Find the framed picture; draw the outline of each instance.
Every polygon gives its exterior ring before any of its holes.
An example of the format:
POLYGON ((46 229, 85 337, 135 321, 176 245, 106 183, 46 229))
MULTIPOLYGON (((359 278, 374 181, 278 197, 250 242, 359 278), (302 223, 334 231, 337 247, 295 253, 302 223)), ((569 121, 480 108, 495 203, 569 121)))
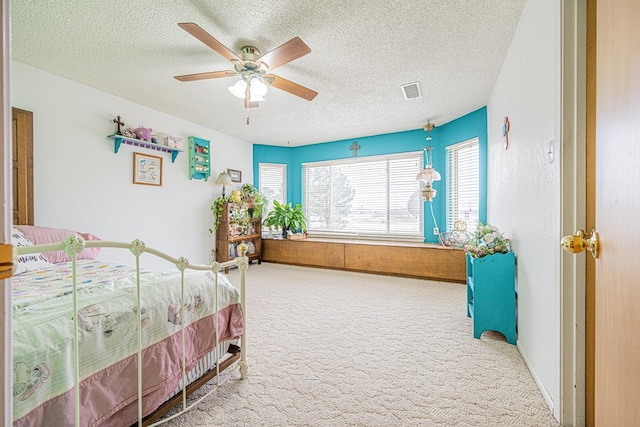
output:
POLYGON ((160 186, 162 185, 162 159, 161 157, 134 152, 133 179, 133 184, 138 184, 160 186))
POLYGON ((227 172, 232 182, 241 182, 242 180, 241 175, 242 177, 242 172, 238 170, 228 169, 227 172))

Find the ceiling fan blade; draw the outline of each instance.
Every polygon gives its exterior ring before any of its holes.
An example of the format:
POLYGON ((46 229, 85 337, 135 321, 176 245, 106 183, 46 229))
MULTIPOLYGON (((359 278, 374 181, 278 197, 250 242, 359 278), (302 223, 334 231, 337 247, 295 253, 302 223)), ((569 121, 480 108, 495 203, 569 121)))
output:
POLYGON ((220 71, 199 73, 193 74, 174 76, 174 78, 180 81, 185 82, 201 80, 208 79, 220 78, 229 77, 237 75, 237 72, 229 70, 223 70, 225 71, 220 71))
POLYGON ((318 93, 310 89, 273 74, 269 74, 265 76, 265 81, 271 86, 283 90, 292 94, 300 97, 309 101, 313 100, 318 93))
POLYGON ((228 60, 230 61, 233 59, 241 60, 236 54, 221 43, 198 25, 194 23, 188 23, 179 23, 178 25, 193 36, 228 60))
POLYGON ((295 37, 282 45, 263 55, 258 59, 262 62, 266 63, 269 67, 270 70, 272 70, 307 54, 311 52, 311 50, 299 37, 295 37))

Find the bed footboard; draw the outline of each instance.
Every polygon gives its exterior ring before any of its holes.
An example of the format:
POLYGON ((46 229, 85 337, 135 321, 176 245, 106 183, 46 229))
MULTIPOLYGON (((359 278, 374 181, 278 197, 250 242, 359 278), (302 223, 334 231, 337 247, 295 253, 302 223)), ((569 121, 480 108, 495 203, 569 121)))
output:
MULTIPOLYGON (((65 392, 73 404, 68 403, 63 406, 69 410, 73 407, 73 413, 61 414, 59 419, 76 426, 112 424, 159 425, 188 411, 212 393, 224 382, 218 374, 238 362, 241 379, 245 379, 249 370, 246 361, 246 321, 245 277, 249 262, 245 251, 232 261, 207 265, 190 264, 185 257, 175 258, 163 252, 149 247, 137 239, 130 243, 100 240, 86 241, 77 236, 71 236, 59 243, 18 247, 18 255, 36 254, 46 252, 63 251, 71 258, 68 291, 64 296, 72 306, 72 323, 68 323, 72 340, 71 360, 73 365, 73 389, 65 392), (110 420, 111 413, 99 417, 86 415, 87 393, 86 353, 80 352, 88 345, 82 341, 88 333, 96 332, 98 323, 101 327, 99 339, 104 340, 112 334, 128 334, 133 346, 130 354, 125 354, 123 360, 108 367, 135 363, 137 390, 119 406, 129 408, 128 414, 110 420), (97 308, 99 304, 87 305, 86 296, 108 292, 83 278, 78 270, 86 268, 78 262, 78 255, 86 248, 106 248, 127 249, 133 256, 135 267, 120 292, 135 302, 134 308, 117 318, 119 322, 124 316, 129 324, 125 331, 116 327, 105 330, 106 323, 116 324, 113 315, 97 308), (171 374, 167 387, 182 388, 178 394, 163 398, 164 404, 149 403, 149 395, 165 392, 149 384, 149 373, 143 372, 143 365, 149 365, 147 361, 156 358, 158 353, 175 353, 173 362, 178 372, 171 374), (161 288, 170 289, 173 300, 164 314, 160 329, 169 331, 163 337, 151 339, 149 331, 159 328, 147 326, 151 323, 149 295, 159 293, 161 288), (175 269, 157 274, 168 277, 167 283, 150 282, 150 273, 140 268, 140 257, 144 254, 158 257, 175 265, 175 269), (202 348, 211 348, 209 357, 213 357, 213 366, 205 368, 206 373, 198 378, 190 378, 194 373, 194 365, 202 362, 204 350, 193 343, 209 340, 202 348), (215 377, 215 387, 195 402, 187 405, 187 396, 215 377), (220 271, 236 265, 239 270, 239 284, 232 286, 220 271), (180 405, 182 409, 169 417, 157 420, 172 408, 180 405), (196 280, 199 286, 208 287, 206 295, 192 287, 191 280, 196 280), (133 408, 137 408, 137 417, 133 417, 133 408)), ((37 416, 51 421, 50 414, 40 408, 37 416)), ((20 421, 14 420, 14 426, 31 423, 22 415, 20 421)), ((14 371, 14 393, 17 375, 14 371)))

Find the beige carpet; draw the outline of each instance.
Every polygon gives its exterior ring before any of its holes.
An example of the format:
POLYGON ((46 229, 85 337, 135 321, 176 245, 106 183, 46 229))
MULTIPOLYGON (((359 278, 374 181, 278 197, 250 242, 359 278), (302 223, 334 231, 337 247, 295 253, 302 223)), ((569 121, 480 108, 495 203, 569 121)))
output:
MULTIPOLYGON (((500 334, 485 333, 480 341, 472 337, 472 320, 466 317, 466 290, 465 285, 263 263, 249 267, 247 303, 248 379, 241 381, 236 367, 228 376, 229 381, 190 412, 165 424, 169 426, 543 426, 558 426, 516 347, 506 343, 500 334)), ((237 270, 228 274, 236 280, 237 270)))

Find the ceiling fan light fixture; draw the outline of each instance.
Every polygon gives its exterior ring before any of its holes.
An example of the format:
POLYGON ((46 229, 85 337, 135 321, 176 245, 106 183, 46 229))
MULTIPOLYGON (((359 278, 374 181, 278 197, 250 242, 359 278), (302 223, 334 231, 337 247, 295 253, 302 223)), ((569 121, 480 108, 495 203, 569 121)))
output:
POLYGON ((269 90, 269 89, 266 84, 263 83, 259 78, 255 77, 251 80, 251 97, 257 97, 261 98, 265 96, 269 90))
POLYGON ((247 85, 247 83, 242 79, 238 81, 232 86, 229 86, 228 88, 231 94, 241 99, 244 99, 247 85))

